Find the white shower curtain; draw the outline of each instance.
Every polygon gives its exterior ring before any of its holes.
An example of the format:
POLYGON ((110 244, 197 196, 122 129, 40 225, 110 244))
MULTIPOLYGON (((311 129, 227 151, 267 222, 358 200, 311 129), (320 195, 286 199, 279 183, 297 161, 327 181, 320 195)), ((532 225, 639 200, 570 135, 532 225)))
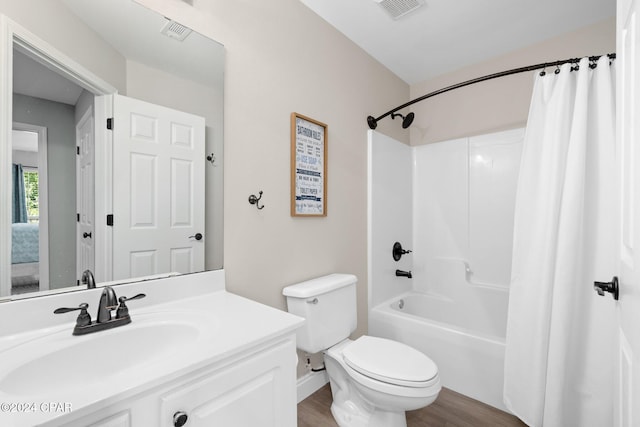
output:
POLYGON ((560 427, 599 427, 612 425, 613 375, 611 365, 614 356, 614 302, 609 294, 600 298, 593 289, 594 280, 609 281, 615 270, 615 145, 615 112, 614 67, 605 56, 599 59, 596 69, 590 69, 588 57, 581 60, 578 71, 570 71, 570 64, 563 65, 559 74, 548 69, 545 76, 536 77, 524 144, 516 201, 513 256, 506 343, 504 398, 506 406, 529 426, 560 427))

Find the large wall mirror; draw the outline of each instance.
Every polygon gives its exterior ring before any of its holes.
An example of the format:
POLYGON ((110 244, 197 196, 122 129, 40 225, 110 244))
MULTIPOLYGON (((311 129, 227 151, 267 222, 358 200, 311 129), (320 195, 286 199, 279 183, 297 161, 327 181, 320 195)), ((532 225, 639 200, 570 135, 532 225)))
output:
POLYGON ((82 282, 83 273, 90 269, 97 282, 128 282, 145 278, 223 268, 223 202, 223 90, 224 46, 131 0, 26 0, 0 4, 2 19, 2 55, 0 67, 2 91, 0 147, 0 197, 5 198, 0 216, 0 299, 7 300, 86 288, 82 282))

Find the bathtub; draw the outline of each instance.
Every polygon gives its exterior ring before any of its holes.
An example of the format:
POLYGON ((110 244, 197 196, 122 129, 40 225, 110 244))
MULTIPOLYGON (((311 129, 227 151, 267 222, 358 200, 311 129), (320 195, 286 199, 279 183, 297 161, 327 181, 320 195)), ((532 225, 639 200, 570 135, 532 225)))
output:
POLYGON ((411 291, 387 301, 373 308, 369 315, 369 335, 392 339, 405 343, 423 352, 437 364, 443 386, 507 412, 503 402, 503 375, 505 344, 506 312, 508 295, 506 291, 490 290, 486 297, 487 304, 463 304, 442 296, 411 291))

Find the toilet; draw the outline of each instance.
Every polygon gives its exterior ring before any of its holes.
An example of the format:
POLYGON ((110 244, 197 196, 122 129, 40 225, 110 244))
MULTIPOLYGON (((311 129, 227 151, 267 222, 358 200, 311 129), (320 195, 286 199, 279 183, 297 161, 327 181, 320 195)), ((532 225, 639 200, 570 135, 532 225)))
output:
POLYGON ((434 362, 421 352, 407 345, 391 340, 363 335, 355 340, 347 338, 356 329, 357 319, 356 287, 357 277, 350 274, 331 274, 283 288, 283 294, 287 300, 288 311, 306 319, 305 323, 297 332, 297 348, 310 354, 323 352, 325 365, 329 378, 333 399, 331 411, 339 427, 406 427, 406 411, 425 407, 436 399, 441 388, 437 367, 434 362))

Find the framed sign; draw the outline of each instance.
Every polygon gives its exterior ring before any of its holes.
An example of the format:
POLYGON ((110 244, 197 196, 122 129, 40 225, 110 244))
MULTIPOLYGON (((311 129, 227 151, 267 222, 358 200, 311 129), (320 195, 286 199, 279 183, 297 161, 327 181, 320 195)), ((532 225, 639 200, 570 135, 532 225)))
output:
POLYGON ((326 216, 327 176, 327 125, 297 113, 291 113, 291 216, 326 216))

